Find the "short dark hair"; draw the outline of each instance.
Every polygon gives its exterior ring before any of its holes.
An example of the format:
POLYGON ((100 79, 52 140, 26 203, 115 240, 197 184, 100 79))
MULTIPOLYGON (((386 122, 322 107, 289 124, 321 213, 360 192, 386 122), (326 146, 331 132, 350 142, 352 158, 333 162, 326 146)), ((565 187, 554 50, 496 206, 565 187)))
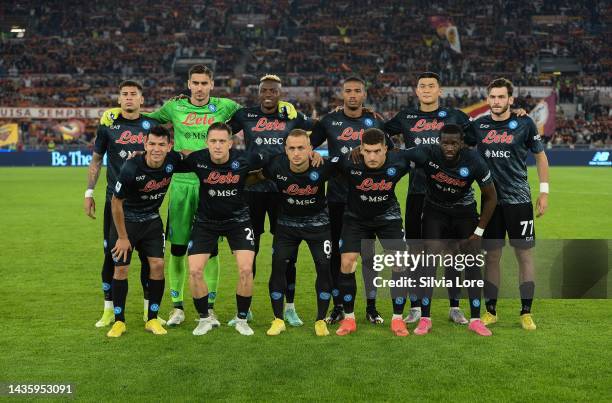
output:
POLYGON ((371 145, 381 144, 386 145, 386 138, 385 133, 381 130, 377 128, 371 128, 366 130, 365 130, 362 136, 362 144, 366 144, 371 145))
POLYGON ((447 134, 453 135, 456 134, 460 135, 460 138, 463 139, 464 137, 464 132, 460 125, 453 124, 448 124, 444 126, 440 129, 439 136, 442 137, 442 135, 447 134))
POLYGON ((209 132, 212 130, 220 130, 225 131, 228 133, 229 137, 232 137, 233 132, 231 127, 227 124, 223 122, 216 122, 209 126, 208 131, 209 132))
POLYGON ((143 89, 143 88, 141 84, 138 82, 134 80, 124 80, 119 84, 119 88, 120 92, 124 87, 134 87, 138 88, 141 93, 143 89))
POLYGON ((172 137, 168 129, 160 125, 159 125, 152 128, 147 135, 147 136, 152 134, 153 135, 160 137, 166 137, 169 143, 170 141, 171 143, 172 137))
POLYGON ((195 74, 204 74, 208 75, 210 79, 213 79, 213 70, 208 67, 204 65, 198 64, 197 65, 193 65, 189 70, 189 79, 191 79, 192 75, 195 74))
POLYGON ((429 71, 425 72, 423 72, 418 75, 417 80, 417 84, 421 79, 428 78, 435 78, 438 83, 439 86, 440 84, 440 77, 437 73, 429 71))
POLYGON ((357 76, 348 76, 343 82, 343 86, 345 83, 352 82, 357 82, 361 83, 364 87, 365 89, 366 85, 366 81, 361 78, 357 76))
POLYGON ((490 82, 488 86, 487 87, 487 93, 490 93, 491 89, 494 88, 503 88, 503 87, 507 88, 509 98, 510 97, 511 97, 513 93, 513 85, 511 81, 503 77, 499 78, 497 78, 490 82))

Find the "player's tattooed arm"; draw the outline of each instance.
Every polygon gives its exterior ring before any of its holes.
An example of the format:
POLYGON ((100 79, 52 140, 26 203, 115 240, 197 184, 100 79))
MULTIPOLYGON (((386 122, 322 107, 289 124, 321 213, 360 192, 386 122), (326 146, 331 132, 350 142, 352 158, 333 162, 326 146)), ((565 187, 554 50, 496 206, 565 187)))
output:
POLYGON ((126 261, 131 246, 126 229, 123 205, 124 200, 120 199, 113 195, 111 202, 111 207, 113 219, 118 236, 117 242, 116 243, 111 251, 113 258, 117 261, 126 261))
POLYGON ((87 189, 84 200, 84 208, 85 214, 95 220, 95 201, 93 197, 93 190, 95 187, 99 178, 103 157, 103 156, 95 152, 94 152, 88 168, 88 182, 87 189))
POLYGON ((544 151, 534 154, 539 180, 540 186, 540 190, 538 198, 536 202, 536 217, 540 217, 544 215, 548 207, 549 179, 549 167, 548 160, 546 155, 544 151))

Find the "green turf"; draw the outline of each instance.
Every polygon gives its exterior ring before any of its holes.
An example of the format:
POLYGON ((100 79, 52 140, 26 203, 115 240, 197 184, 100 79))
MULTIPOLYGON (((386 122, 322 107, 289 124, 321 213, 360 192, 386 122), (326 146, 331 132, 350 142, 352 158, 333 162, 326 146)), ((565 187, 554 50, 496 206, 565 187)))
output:
MULTIPOLYGON (((517 300, 501 300, 499 307, 501 323, 492 328, 495 336, 484 340, 446 321, 446 302, 437 299, 433 307, 434 331, 426 337, 394 338, 386 325, 376 328, 364 322, 362 295, 357 296, 358 334, 347 337, 316 338, 312 326, 315 309, 313 266, 306 249, 302 248, 298 265, 296 306, 306 324, 302 329, 292 328, 276 339, 264 335, 272 316, 267 293, 267 277, 270 265, 270 236, 264 236, 254 297, 255 337, 245 338, 226 326, 200 338, 192 336, 194 310, 189 300, 186 306, 188 320, 179 329, 172 329, 166 337, 155 337, 143 331, 141 293, 136 264, 131 272, 127 311, 128 334, 113 341, 104 336, 105 330, 93 328, 103 306, 99 275, 102 260, 101 211, 103 204, 102 182, 97 188, 98 220, 92 221, 81 212, 87 170, 74 168, 0 168, 0 199, 2 259, 0 277, 2 292, 0 338, 0 382, 70 382, 76 384, 76 398, 92 401, 178 401, 231 400, 283 401, 302 400, 363 401, 439 400, 450 401, 612 401, 612 302, 608 300, 537 300, 533 306, 539 330, 531 334, 519 329, 517 300)), ((612 171, 604 168, 552 168, 550 211, 535 223, 538 238, 611 238, 612 171)), ((235 267, 225 246, 222 255, 223 268, 217 311, 224 322, 234 314, 235 267)), ((383 299, 378 304, 386 320, 390 318, 390 303, 383 299)), ((170 303, 166 294, 161 310, 166 318, 170 303)), ((399 189, 401 201, 404 197, 405 186, 399 189)))

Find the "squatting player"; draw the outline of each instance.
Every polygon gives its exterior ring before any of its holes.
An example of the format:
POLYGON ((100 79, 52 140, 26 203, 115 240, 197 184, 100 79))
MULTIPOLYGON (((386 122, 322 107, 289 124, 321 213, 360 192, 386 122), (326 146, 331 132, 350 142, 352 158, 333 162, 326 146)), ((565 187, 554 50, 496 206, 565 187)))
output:
MULTIPOLYGON (((363 105, 367 97, 365 82, 357 77, 348 77, 342 85, 343 109, 328 114, 315 124, 311 136, 312 147, 316 148, 327 140, 329 156, 343 158, 349 155, 350 151, 361 144, 361 137, 365 130, 372 128, 383 128, 385 122, 377 115, 364 109, 363 105)), ((339 176, 329 180, 327 196, 329 209, 332 242, 331 270, 332 274, 332 291, 334 308, 327 319, 328 324, 336 323, 344 318, 343 304, 338 285, 341 265, 339 243, 342 231, 345 210, 347 205, 348 189, 346 178, 339 176)), ((366 317, 368 321, 374 324, 383 323, 383 319, 376 309, 376 288, 372 285, 375 274, 372 269, 371 259, 367 256, 361 261, 365 266, 362 271, 367 299, 366 317)))
MULTIPOLYGON (((291 130, 296 129, 312 130, 312 122, 303 113, 297 113, 297 118, 291 119, 285 114, 278 114, 278 106, 281 101, 281 79, 274 75, 265 75, 260 79, 259 90, 259 99, 260 105, 253 107, 246 107, 237 111, 228 123, 232 128, 234 133, 243 132, 247 153, 260 153, 266 155, 284 153, 283 140, 291 130)), ((249 206, 251 221, 255 234, 255 248, 256 258, 259 251, 260 239, 263 233, 266 213, 269 219, 270 231, 274 235, 279 205, 281 201, 278 191, 273 181, 267 180, 249 185, 245 188, 245 197, 249 206)), ((304 324, 296 313, 294 305, 296 274, 295 261, 290 261, 286 271, 287 290, 285 294, 286 302, 284 316, 291 326, 300 326, 304 324)), ((256 275, 256 259, 253 265, 253 275, 256 275)))
MULTIPOLYGON (((447 124, 440 131, 440 139, 439 144, 419 146, 406 151, 425 174, 426 193, 423 210, 423 236, 427 255, 440 256, 446 250, 474 256, 480 252, 480 239, 495 209, 496 201, 496 194, 489 168, 477 151, 465 147, 463 130, 459 125, 447 124), (479 219, 472 185, 475 180, 480 187, 483 201, 479 219)), ((466 280, 470 280, 468 294, 470 303, 471 317, 468 329, 482 336, 491 336, 490 332, 480 319, 481 293, 482 287, 478 287, 476 281, 481 280, 481 271, 477 264, 464 267, 466 280)), ((422 315, 414 332, 418 335, 423 335, 429 332, 432 326, 430 315, 433 291, 433 287, 422 287, 419 294, 422 302, 422 315)), ((435 277, 437 267, 432 266, 420 269, 422 279, 435 277)), ((455 278, 451 277, 451 281, 456 282, 455 278)), ((456 271, 458 267, 449 268, 456 271)))
POLYGON ((113 224, 110 229, 109 240, 115 267, 112 283, 115 322, 107 334, 108 337, 119 337, 126 331, 125 316, 125 305, 128 289, 128 272, 132 251, 135 247, 148 260, 150 268, 150 276, 148 283, 150 301, 145 329, 157 335, 167 334, 157 317, 164 290, 164 264, 165 236, 162 221, 159 214, 159 208, 169 187, 175 168, 181 161, 181 155, 171 151, 171 140, 169 132, 161 126, 156 126, 145 137, 145 153, 127 161, 122 167, 113 190, 112 207, 113 224))
POLYGON ((273 241, 272 262, 272 271, 269 283, 270 298, 275 318, 266 334, 274 336, 286 330, 283 314, 283 295, 289 291, 285 273, 288 268, 288 262, 296 262, 299 245, 303 240, 307 243, 314 261, 316 276, 315 286, 317 301, 317 315, 315 325, 316 336, 328 336, 329 332, 325 320, 331 297, 331 275, 330 268, 331 246, 331 237, 325 192, 325 183, 335 171, 334 165, 328 162, 316 168, 309 162, 312 149, 308 133, 300 129, 295 129, 290 132, 285 141, 285 153, 274 157, 264 166, 263 175, 273 181, 280 194, 280 209, 273 241))
MULTIPOLYGON (((127 79, 120 84, 118 102, 120 106, 121 115, 112 126, 100 125, 97 129, 92 159, 88 171, 88 183, 84 201, 84 211, 90 217, 95 219, 95 201, 93 195, 100 173, 104 155, 106 154, 108 160, 106 197, 104 209, 103 226, 104 261, 102 271, 102 286, 104 294, 104 310, 101 319, 96 322, 95 327, 104 327, 110 325, 114 320, 113 307, 112 284, 114 265, 110 252, 109 243, 109 233, 112 223, 111 204, 112 190, 117 180, 117 176, 122 165, 131 153, 144 150, 143 145, 145 137, 153 127, 159 125, 155 120, 141 115, 140 110, 144 102, 141 83, 127 79)), ((147 257, 139 253, 141 264, 141 280, 144 296, 144 319, 146 322, 149 302, 147 284, 149 276, 149 267, 147 257)))
POLYGON ((536 202, 537 217, 543 216, 547 208, 549 187, 548 162, 538 130, 530 117, 520 117, 511 112, 510 107, 513 102, 513 84, 505 78, 499 78, 492 81, 487 87, 488 95, 487 101, 491 110, 491 115, 480 118, 473 122, 477 135, 478 149, 490 167, 498 196, 498 203, 492 218, 485 230, 483 245, 487 251, 486 262, 484 295, 487 312, 483 316, 483 322, 488 325, 497 322, 496 304, 500 280, 500 263, 506 232, 514 249, 519 268, 519 288, 522 306, 520 313, 520 323, 525 330, 535 330, 536 326, 531 315, 531 309, 535 286, 534 281, 534 263, 531 250, 535 244, 535 235, 533 211, 530 189, 527 179, 526 157, 529 151, 534 154, 540 185, 539 197, 536 202))

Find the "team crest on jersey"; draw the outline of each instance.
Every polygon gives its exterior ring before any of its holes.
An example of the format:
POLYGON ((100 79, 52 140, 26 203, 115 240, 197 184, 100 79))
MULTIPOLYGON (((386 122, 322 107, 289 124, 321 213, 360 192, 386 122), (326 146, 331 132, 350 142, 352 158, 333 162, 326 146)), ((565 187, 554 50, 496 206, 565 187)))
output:
POLYGON ((508 125, 510 129, 516 129, 518 126, 518 122, 515 120, 511 120, 513 121, 510 121, 508 125))
POLYGON ((151 124, 148 120, 144 120, 146 121, 143 121, 141 125, 144 130, 149 130, 151 128, 151 124))
POLYGON ((174 169, 172 164, 168 164, 167 166, 166 164, 165 170, 167 173, 171 173, 173 170, 174 169))
POLYGON ((373 122, 374 123, 372 119, 368 118, 364 119, 364 122, 365 126, 369 127, 373 126, 373 122))
POLYGON ((387 172, 387 175, 393 177, 391 176, 395 176, 397 172, 396 168, 392 167, 389 167, 386 172, 387 172))
POLYGON ((315 181, 319 179, 319 175, 318 172, 314 171, 313 171, 311 172, 310 172, 309 176, 312 181, 315 181))
POLYGON ((208 107, 209 111, 214 113, 215 112, 217 111, 217 107, 213 104, 209 104, 208 107))
POLYGON ((438 112, 438 117, 443 118, 445 118, 447 116, 447 112, 443 110, 442 110, 438 112))
POLYGON ((236 160, 231 163, 231 167, 233 170, 237 170, 240 166, 240 163, 236 160))
POLYGON ((469 173, 469 169, 466 167, 461 167, 459 170, 459 175, 462 177, 468 177, 469 173))

